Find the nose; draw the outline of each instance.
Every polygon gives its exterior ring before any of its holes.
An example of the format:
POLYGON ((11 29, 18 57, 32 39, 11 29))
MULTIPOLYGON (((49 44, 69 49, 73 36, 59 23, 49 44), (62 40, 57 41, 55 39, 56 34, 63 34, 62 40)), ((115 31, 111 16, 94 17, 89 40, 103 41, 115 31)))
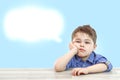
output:
POLYGON ((80 44, 80 47, 84 47, 84 43, 82 41, 80 44))

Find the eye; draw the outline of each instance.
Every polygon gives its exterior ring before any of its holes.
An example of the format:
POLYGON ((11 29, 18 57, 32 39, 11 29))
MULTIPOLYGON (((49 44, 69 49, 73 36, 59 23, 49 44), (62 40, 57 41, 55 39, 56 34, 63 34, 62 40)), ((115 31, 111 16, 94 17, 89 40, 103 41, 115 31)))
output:
POLYGON ((80 43, 80 41, 75 41, 76 43, 80 43))
POLYGON ((90 44, 90 42, 85 42, 86 44, 90 44))

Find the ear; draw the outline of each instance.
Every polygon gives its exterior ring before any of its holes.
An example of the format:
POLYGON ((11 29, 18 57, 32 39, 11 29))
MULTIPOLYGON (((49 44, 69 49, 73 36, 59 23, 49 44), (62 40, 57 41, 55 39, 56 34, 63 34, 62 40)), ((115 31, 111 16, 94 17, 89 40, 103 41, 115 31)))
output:
POLYGON ((96 43, 94 46, 94 51, 96 49, 97 45, 96 43))

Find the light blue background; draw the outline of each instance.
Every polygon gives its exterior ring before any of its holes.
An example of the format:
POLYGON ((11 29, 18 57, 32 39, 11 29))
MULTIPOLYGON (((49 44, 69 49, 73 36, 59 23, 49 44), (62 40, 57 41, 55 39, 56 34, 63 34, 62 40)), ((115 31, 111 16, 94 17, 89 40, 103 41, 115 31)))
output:
POLYGON ((56 59, 64 54, 69 50, 68 47, 68 43, 70 42, 71 38, 71 34, 72 32, 77 26, 85 24, 90 24, 96 31, 98 36, 97 43, 97 47, 96 52, 105 56, 110 60, 114 67, 120 67, 119 61, 120 59, 120 35, 119 37, 120 31, 119 32, 120 22, 120 1, 118 0, 0 0, 0 68, 52 68, 56 59), (7 11, 13 8, 25 5, 41 5, 49 7, 52 9, 56 9, 57 10, 63 15, 64 19, 64 27, 63 32, 61 35, 62 42, 59 43, 51 40, 47 40, 35 43, 30 43, 14 42, 10 40, 5 36, 3 28, 3 20, 7 11))

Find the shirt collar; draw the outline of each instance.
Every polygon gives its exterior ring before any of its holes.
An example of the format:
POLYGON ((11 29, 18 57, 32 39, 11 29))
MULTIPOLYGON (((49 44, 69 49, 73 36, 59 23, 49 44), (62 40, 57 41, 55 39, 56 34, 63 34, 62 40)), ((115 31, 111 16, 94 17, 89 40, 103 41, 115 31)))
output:
MULTIPOLYGON (((94 62, 94 60, 95 52, 92 52, 89 57, 86 61, 88 61, 92 63, 94 62)), ((83 60, 77 55, 75 55, 75 58, 79 61, 83 60)))
POLYGON ((95 52, 92 52, 89 57, 86 61, 88 61, 92 63, 94 62, 94 60, 95 52))

